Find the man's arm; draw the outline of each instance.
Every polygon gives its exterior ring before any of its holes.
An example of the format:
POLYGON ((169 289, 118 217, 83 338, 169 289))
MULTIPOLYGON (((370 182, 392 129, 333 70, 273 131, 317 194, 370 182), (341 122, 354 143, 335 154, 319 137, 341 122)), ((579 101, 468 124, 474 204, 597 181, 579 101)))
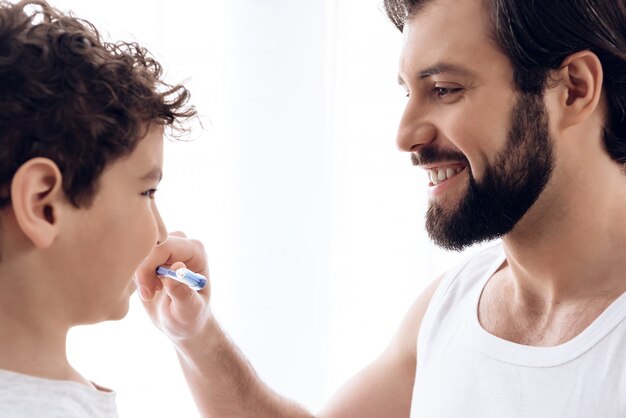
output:
MULTIPOLYGON (((195 292, 176 282, 165 279, 162 290, 154 293, 158 288, 149 290, 153 294, 144 303, 152 319, 174 342, 183 371, 199 409, 204 417, 271 418, 313 418, 314 416, 295 403, 278 395, 260 380, 247 360, 225 334, 210 313, 208 305, 208 291, 195 292)), ((415 373, 417 336, 424 313, 441 277, 427 287, 410 308, 388 348, 375 361, 346 383, 317 417, 328 418, 408 417, 415 373)), ((161 254, 153 255, 143 263, 145 268, 138 270, 139 285, 149 285, 149 275, 154 276, 154 265, 165 264, 167 260, 183 260, 189 269, 206 273, 206 266, 201 264, 194 266, 193 259, 174 255, 184 253, 174 247, 189 245, 188 240, 172 239, 167 247, 158 250, 161 254)))
POLYGON ((295 403, 279 395, 262 382, 244 356, 219 326, 214 319, 206 323, 206 328, 196 338, 175 343, 182 369, 197 405, 203 417, 220 418, 234 417, 241 418, 313 418, 313 415, 295 403))
POLYGON ((391 342, 387 348, 377 359, 347 382, 331 400, 317 417, 324 418, 376 418, 385 417, 392 418, 409 417, 416 366, 417 344, 417 337, 425 311, 443 275, 431 283, 419 296, 410 308, 391 342))
MULTIPOLYGON (((200 410, 206 417, 237 417, 276 418, 280 417, 299 418, 312 418, 312 415, 297 405, 281 397, 271 390, 257 377, 249 363, 213 320, 197 341, 178 345, 179 356, 183 370, 200 410)), ((416 363, 417 336, 424 313, 441 277, 428 286, 412 305, 395 336, 386 350, 372 363, 346 383, 317 417, 322 418, 356 418, 409 417, 416 363)))
MULTIPOLYGON (((183 370, 199 408, 206 417, 309 418, 314 416, 302 408, 276 394, 259 379, 245 358, 214 321, 210 321, 200 337, 194 340, 180 343, 177 347, 183 370)), ((441 277, 429 285, 413 304, 403 320, 399 329, 387 349, 372 363, 346 383, 317 417, 322 418, 356 418, 409 417, 416 362, 417 336, 422 318, 441 277)))

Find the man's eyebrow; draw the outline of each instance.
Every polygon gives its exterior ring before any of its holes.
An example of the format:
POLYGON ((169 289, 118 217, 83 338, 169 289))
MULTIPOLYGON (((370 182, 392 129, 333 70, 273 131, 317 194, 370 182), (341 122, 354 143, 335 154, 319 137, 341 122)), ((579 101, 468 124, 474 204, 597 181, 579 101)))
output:
MULTIPOLYGON (((421 80, 430 77, 434 75, 443 74, 451 74, 455 75, 468 76, 473 74, 470 70, 464 67, 460 66, 456 64, 446 63, 440 63, 424 69, 418 72, 418 78, 421 80)), ((406 84, 404 80, 398 75, 398 84, 402 86, 406 84)))
POLYGON ((420 71, 418 74, 419 78, 422 79, 427 78, 434 75, 446 73, 460 75, 469 75, 473 73, 466 68, 455 64, 445 63, 440 63, 433 66, 420 71))
POLYGON ((158 167, 155 167, 147 173, 140 178, 141 180, 146 181, 153 181, 160 182, 162 178, 162 169, 158 167))

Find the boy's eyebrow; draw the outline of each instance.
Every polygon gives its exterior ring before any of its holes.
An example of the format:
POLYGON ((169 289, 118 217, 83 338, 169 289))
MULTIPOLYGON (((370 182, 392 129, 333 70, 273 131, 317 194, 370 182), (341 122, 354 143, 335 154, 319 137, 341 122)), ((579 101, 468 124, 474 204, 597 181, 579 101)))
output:
MULTIPOLYGON (((449 74, 465 76, 472 75, 473 73, 465 67, 460 66, 456 64, 446 63, 439 63, 424 69, 418 72, 418 77, 420 80, 439 74, 449 74)), ((398 75, 398 82, 402 87, 406 84, 404 80, 398 75)))
POLYGON ((153 181, 160 182, 162 178, 162 169, 158 167, 155 167, 147 173, 140 178, 141 180, 146 181, 153 181))

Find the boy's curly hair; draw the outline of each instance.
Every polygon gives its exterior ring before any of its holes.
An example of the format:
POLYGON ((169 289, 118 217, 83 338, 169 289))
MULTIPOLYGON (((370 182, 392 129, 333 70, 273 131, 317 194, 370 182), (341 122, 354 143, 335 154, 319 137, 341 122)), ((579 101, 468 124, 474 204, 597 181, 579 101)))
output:
POLYGON ((190 94, 182 85, 170 85, 161 80, 162 68, 146 49, 135 43, 110 43, 103 40, 95 27, 89 22, 58 11, 42 0, 25 0, 15 4, 0 0, 0 210, 10 204, 10 183, 17 169, 25 162, 34 157, 48 157, 57 164, 63 176, 64 193, 74 206, 89 205, 97 189, 97 180, 107 164, 131 152, 153 123, 181 130, 181 121, 196 116, 195 109, 187 104, 190 94))

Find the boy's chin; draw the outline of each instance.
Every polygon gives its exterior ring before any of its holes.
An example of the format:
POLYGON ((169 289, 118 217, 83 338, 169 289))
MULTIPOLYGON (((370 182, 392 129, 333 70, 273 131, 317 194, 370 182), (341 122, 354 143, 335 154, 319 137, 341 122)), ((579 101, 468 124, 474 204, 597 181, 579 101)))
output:
POLYGON ((118 300, 116 304, 110 304, 106 307, 100 311, 100 315, 87 319, 82 323, 77 325, 91 325, 109 321, 118 321, 126 317, 129 312, 130 308, 129 296, 122 299, 118 300))
POLYGON ((111 317, 107 320, 115 321, 120 320, 126 317, 129 312, 130 308, 130 295, 127 296, 120 304, 117 309, 112 312, 111 313, 111 317))

